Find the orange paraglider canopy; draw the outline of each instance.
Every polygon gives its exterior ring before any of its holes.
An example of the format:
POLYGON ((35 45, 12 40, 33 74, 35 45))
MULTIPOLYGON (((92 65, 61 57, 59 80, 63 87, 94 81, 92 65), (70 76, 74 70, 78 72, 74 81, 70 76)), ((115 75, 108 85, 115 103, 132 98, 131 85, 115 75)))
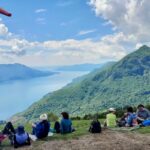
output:
POLYGON ((12 14, 8 12, 1 8, 0 9, 0 13, 9 17, 13 15, 12 14))

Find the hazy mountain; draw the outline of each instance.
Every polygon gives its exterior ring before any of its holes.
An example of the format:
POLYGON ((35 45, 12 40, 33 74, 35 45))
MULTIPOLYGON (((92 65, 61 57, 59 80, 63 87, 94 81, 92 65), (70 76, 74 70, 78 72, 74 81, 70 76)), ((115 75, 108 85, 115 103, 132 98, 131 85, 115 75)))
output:
POLYGON ((51 66, 47 67, 49 66, 43 67, 37 67, 34 69, 43 70, 41 71, 48 70, 61 72, 59 71, 70 71, 68 72, 73 71, 80 71, 84 72, 82 71, 88 72, 92 71, 96 69, 98 69, 106 65, 116 63, 114 62, 107 62, 109 63, 95 64, 79 64, 73 65, 59 66, 51 66))
POLYGON ((84 79, 78 82, 74 82, 63 88, 62 89, 46 95, 40 101, 35 103, 22 113, 17 116, 21 116, 26 119, 29 120, 33 118, 37 118, 41 113, 46 112, 53 112, 58 114, 62 111, 69 111, 73 115, 82 115, 90 113, 94 113, 98 111, 102 111, 110 107, 122 107, 128 105, 132 105, 136 106, 137 104, 141 103, 145 104, 150 102, 150 48, 146 46, 143 46, 136 51, 128 55, 118 62, 112 65, 107 66, 104 68, 99 70, 99 69, 91 73, 84 79))
POLYGON ((78 64, 76 65, 64 66, 56 67, 55 70, 58 71, 93 71, 93 70, 101 67, 105 64, 78 64))
POLYGON ((0 64, 0 82, 3 82, 13 80, 21 80, 33 78, 38 77, 53 75, 54 73, 55 72, 45 71, 41 71, 34 69, 31 68, 21 64, 0 64))

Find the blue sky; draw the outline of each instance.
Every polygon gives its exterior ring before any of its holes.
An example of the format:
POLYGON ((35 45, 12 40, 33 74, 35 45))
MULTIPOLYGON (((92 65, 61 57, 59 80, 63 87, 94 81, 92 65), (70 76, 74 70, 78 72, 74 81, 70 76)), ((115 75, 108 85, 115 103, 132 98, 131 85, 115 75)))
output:
POLYGON ((89 38, 98 39, 106 34, 112 33, 112 29, 108 26, 104 26, 104 20, 101 18, 96 16, 94 12, 88 4, 88 0, 17 0, 9 1, 11 0, 0 1, 1 7, 11 11, 14 16, 10 19, 3 16, 4 21, 9 28, 10 31, 32 41, 37 40, 37 41, 54 40, 63 40, 72 38, 77 39, 82 39, 89 38), (37 11, 41 9, 43 11, 37 11), (80 31, 85 31, 83 33, 80 31), (79 33, 81 32, 81 36, 79 33))
POLYGON ((149 13, 150 4, 149 0, 106 0, 11 0, 13 1, 7 0, 3 1, 0 1, 0 6, 13 14, 11 18, 1 15, 0 16, 0 63, 20 63, 31 66, 43 66, 66 65, 89 63, 103 63, 109 61, 115 61, 119 60, 129 53, 140 47, 143 44, 150 45, 150 36, 149 32, 150 24, 150 13, 149 13))

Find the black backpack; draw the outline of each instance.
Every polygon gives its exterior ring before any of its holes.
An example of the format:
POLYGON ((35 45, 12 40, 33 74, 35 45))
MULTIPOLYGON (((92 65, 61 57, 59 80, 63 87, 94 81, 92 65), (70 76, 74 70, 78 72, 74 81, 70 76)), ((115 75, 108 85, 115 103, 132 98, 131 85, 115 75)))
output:
POLYGON ((94 133, 101 133, 101 125, 99 121, 97 119, 96 121, 92 121, 91 124, 90 129, 89 127, 89 132, 94 133))

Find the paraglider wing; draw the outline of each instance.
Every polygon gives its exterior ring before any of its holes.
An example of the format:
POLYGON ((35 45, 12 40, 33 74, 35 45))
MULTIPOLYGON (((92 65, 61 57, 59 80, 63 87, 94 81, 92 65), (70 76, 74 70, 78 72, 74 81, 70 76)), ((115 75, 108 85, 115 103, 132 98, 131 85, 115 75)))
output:
POLYGON ((0 13, 9 17, 13 15, 12 14, 8 12, 1 8, 0 9, 0 13))

